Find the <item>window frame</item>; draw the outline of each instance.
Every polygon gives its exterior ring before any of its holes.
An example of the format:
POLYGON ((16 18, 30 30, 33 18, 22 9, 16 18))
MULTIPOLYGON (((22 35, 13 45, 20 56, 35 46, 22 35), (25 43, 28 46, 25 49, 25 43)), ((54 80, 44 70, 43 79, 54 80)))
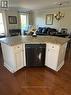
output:
MULTIPOLYGON (((27 27, 29 24, 29 14, 27 13, 20 13, 20 15, 26 15, 27 17, 26 21, 27 23, 27 27)), ((20 25, 21 23, 21 17, 20 19, 20 25)))
POLYGON ((5 12, 1 11, 0 12, 2 15, 3 25, 4 29, 4 33, 0 33, 0 36, 5 36, 6 34, 5 29, 5 25, 4 20, 5 18, 4 17, 4 13, 5 12))

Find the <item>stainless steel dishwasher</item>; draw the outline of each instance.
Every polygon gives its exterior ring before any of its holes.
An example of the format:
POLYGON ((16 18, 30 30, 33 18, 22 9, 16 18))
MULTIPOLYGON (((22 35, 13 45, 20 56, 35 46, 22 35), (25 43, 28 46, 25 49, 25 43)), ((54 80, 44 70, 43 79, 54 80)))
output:
POLYGON ((25 49, 26 53, 26 66, 29 67, 40 66, 44 66, 45 62, 45 56, 46 44, 26 44, 25 47, 26 51, 25 49))

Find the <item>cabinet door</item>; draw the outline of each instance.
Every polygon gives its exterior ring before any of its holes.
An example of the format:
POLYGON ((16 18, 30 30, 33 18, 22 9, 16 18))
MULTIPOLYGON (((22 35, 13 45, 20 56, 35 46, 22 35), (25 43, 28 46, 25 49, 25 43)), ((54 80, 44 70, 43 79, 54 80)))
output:
POLYGON ((47 45, 46 56, 46 61, 45 65, 48 66, 48 67, 54 69, 52 70, 56 70, 58 58, 59 50, 59 46, 57 45, 49 44, 47 45))
POLYGON ((24 68, 23 59, 23 52, 21 51, 17 51, 16 56, 16 69, 18 70, 22 68, 23 66, 24 68))

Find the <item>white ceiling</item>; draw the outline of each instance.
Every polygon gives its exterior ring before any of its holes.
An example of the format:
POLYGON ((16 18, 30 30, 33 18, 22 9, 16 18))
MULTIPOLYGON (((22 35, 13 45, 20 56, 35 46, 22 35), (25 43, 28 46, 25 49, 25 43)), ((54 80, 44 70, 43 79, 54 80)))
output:
POLYGON ((9 0, 9 6, 11 7, 15 7, 24 8, 30 10, 36 10, 40 9, 51 8, 58 7, 58 5, 59 7, 58 2, 61 2, 63 6, 71 6, 71 0, 9 0))

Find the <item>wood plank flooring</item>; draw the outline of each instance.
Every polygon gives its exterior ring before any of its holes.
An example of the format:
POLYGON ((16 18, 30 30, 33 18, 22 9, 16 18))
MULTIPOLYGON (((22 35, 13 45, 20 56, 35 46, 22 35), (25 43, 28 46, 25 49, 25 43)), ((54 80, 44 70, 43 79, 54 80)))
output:
POLYGON ((65 59, 65 64, 61 69, 59 72, 56 72, 50 69, 45 67, 41 68, 40 67, 38 68, 24 68, 20 70, 14 74, 11 74, 3 65, 3 60, 1 50, 0 53, 0 95, 71 95, 71 50, 69 49, 68 48, 65 59))

